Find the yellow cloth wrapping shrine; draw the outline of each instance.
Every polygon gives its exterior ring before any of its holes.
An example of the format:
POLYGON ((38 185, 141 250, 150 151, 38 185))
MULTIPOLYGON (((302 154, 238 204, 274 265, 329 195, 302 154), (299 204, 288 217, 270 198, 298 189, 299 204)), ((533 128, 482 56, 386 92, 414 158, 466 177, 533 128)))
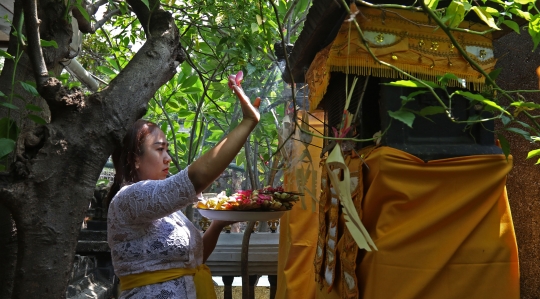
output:
MULTIPOLYGON (((328 177, 324 159, 321 163, 321 193, 319 198, 318 217, 310 215, 297 204, 281 224, 278 291, 284 283, 288 291, 276 293, 276 298, 367 299, 436 299, 475 298, 518 299, 520 295, 518 254, 516 240, 505 186, 506 176, 512 167, 512 157, 501 155, 466 156, 425 162, 417 157, 394 148, 382 146, 363 148, 360 152, 361 157, 347 155, 345 159, 351 178, 351 197, 362 222, 378 249, 371 251, 360 250, 345 225, 339 198, 328 177), (316 283, 312 292, 312 283, 300 277, 310 270, 314 271, 316 283), (292 250, 293 244, 310 244, 304 252, 292 250), (306 262, 306 255, 314 256, 314 264, 306 262)), ((477 70, 473 69, 452 44, 449 38, 424 13, 411 11, 360 7, 356 17, 366 42, 376 57, 422 79, 436 81, 437 77, 451 72, 461 80, 450 82, 450 86, 482 88, 484 79, 477 70)), ((344 21, 335 40, 317 54, 306 74, 306 81, 309 85, 310 110, 316 110, 325 93, 329 83, 331 72, 390 78, 403 78, 396 71, 377 62, 368 52, 353 23, 344 21)), ((495 66, 491 36, 454 32, 459 44, 484 71, 489 73, 495 66)), ((488 27, 477 23, 463 22, 461 27, 481 32, 488 27)), ((295 181, 294 175, 285 177, 285 182, 295 181)), ((357 9, 353 4, 351 10, 357 9)))
MULTIPOLYGON (((363 33, 364 38, 373 54, 380 60, 390 64, 423 80, 436 81, 437 77, 451 72, 463 81, 449 80, 449 86, 471 86, 475 89, 481 89, 486 79, 467 62, 454 46, 444 31, 438 28, 426 13, 399 9, 379 9, 363 7, 358 8, 353 4, 350 12, 359 11, 356 18, 363 33)), ((346 20, 342 25, 334 41, 316 55, 306 74, 306 81, 309 85, 310 109, 315 110, 325 94, 330 78, 330 72, 339 72, 364 76, 370 75, 388 78, 405 78, 404 75, 376 61, 368 51, 354 24, 346 20)), ((494 58, 491 34, 481 35, 454 30, 453 35, 466 53, 488 74, 495 67, 496 59, 494 58)), ((460 28, 481 32, 490 28, 486 25, 465 21, 460 24, 460 28)))
MULTIPOLYGON (((368 252, 347 246, 343 237, 346 231, 342 215, 338 215, 335 275, 330 286, 326 268, 327 258, 317 256, 315 262, 320 287, 317 294, 318 298, 412 299, 431 298, 486 298, 519 299, 519 271, 517 246, 505 186, 506 176, 512 167, 512 157, 507 161, 504 155, 469 156, 430 161, 426 163, 415 156, 390 147, 364 148, 361 153, 365 162, 363 166, 359 158, 348 158, 350 171, 358 176, 358 184, 351 182, 355 203, 363 222, 379 250, 368 252), (342 256, 350 256, 351 250, 359 252, 354 277, 343 273, 342 256), (317 259, 323 261, 317 268, 317 259)), ((323 207, 325 192, 328 188, 323 172, 320 218, 332 221, 330 210, 323 207)), ((320 252, 324 255, 327 248, 322 248, 320 252)))
MULTIPOLYGON (((317 288, 313 266, 313 258, 315 254, 318 226, 318 205, 308 193, 304 191, 305 195, 305 209, 299 201, 280 220, 280 234, 278 258, 278 285, 275 298, 286 299, 315 298, 317 288)), ((312 173, 304 185, 311 190, 315 186, 314 195, 316 201, 320 193, 319 189, 320 185, 319 157, 322 145, 322 139, 314 136, 308 149, 312 160, 312 173)), ((301 162, 284 172, 284 189, 302 192, 297 183, 297 171, 304 171, 305 175, 308 168, 306 164, 301 162)), ((324 119, 324 114, 320 111, 312 114, 317 118, 309 117, 309 122, 312 127, 320 132, 324 132, 323 122, 318 121, 324 119)), ((289 141, 294 143, 291 157, 300 157, 306 147, 300 141, 289 141)), ((299 139, 298 132, 295 138, 299 139)))

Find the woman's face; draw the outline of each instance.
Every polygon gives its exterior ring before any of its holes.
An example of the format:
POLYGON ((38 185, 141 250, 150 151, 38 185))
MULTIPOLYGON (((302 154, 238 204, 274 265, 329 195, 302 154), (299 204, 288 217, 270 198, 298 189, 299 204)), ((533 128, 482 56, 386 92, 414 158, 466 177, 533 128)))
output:
POLYGON ((135 164, 139 180, 161 180, 167 177, 169 170, 169 165, 171 161, 171 158, 168 153, 168 143, 163 132, 159 129, 146 136, 145 140, 142 146, 143 148, 143 155, 136 158, 135 164))

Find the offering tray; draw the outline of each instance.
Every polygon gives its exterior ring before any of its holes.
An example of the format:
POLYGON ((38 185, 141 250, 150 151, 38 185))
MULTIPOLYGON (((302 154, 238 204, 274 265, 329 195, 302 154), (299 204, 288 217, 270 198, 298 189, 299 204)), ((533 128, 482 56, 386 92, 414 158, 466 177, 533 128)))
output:
POLYGON ((236 221, 240 222, 245 221, 266 221, 278 219, 287 211, 268 211, 246 210, 242 211, 236 210, 221 210, 201 209, 199 208, 198 210, 201 215, 209 219, 215 220, 232 221, 236 221))

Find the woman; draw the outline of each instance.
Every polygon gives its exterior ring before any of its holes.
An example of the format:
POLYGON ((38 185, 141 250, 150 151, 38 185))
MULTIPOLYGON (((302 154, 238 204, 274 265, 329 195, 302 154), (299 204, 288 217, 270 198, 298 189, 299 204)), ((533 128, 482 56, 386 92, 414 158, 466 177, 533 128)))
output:
POLYGON ((167 152, 168 146, 164 133, 153 123, 142 120, 137 121, 127 133, 123 141, 123 147, 113 154, 116 176, 109 196, 111 200, 108 213, 108 242, 116 275, 120 278, 121 298, 216 298, 209 269, 203 264, 214 249, 221 231, 229 222, 214 221, 201 238, 198 229, 178 210, 197 201, 197 195, 206 189, 226 168, 243 146, 247 138, 258 122, 260 117, 258 110, 260 99, 256 99, 253 106, 242 89, 234 83, 234 79, 230 79, 230 84, 239 99, 242 108, 243 118, 239 125, 227 135, 223 141, 176 175, 167 178, 171 158, 167 152))

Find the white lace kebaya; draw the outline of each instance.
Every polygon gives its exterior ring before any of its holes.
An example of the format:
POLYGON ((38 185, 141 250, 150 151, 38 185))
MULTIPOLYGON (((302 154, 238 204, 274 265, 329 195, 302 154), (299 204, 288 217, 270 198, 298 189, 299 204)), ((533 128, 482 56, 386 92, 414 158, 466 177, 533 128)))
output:
MULTIPOLYGON (((139 273, 174 268, 195 268, 201 264, 203 259, 203 246, 201 234, 191 222, 179 210, 188 205, 198 201, 194 187, 189 179, 186 168, 177 174, 164 180, 150 180, 142 181, 123 187, 112 200, 108 212, 108 243, 111 249, 112 260, 115 272, 118 277, 139 273)), ((193 280, 193 276, 183 276, 179 278, 161 283, 148 285, 124 291, 119 298, 123 299, 159 298, 163 299, 196 298, 195 286, 193 280)))

